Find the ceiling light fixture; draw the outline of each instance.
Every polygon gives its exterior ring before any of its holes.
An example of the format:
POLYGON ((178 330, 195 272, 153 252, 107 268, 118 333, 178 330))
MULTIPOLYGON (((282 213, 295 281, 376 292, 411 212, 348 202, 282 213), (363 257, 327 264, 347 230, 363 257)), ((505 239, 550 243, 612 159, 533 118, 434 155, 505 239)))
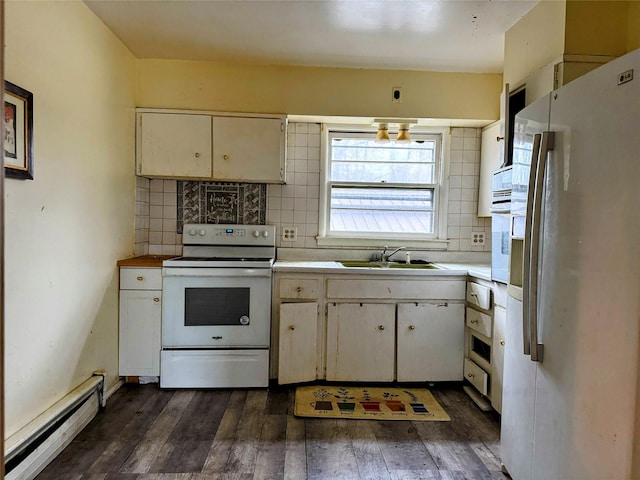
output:
POLYGON ((410 140, 409 129, 409 124, 407 123, 401 123, 399 129, 398 134, 396 140, 396 142, 401 143, 410 143, 411 139, 410 140))
POLYGON ((378 130, 376 136, 375 142, 378 143, 385 143, 390 141, 390 139, 388 131, 388 124, 384 123, 380 123, 378 127, 378 130))
POLYGON ((409 143, 411 140, 409 132, 410 125, 419 123, 417 119, 391 119, 382 118, 373 120, 373 125, 377 125, 378 128, 375 141, 378 143, 390 142, 389 131, 389 127, 398 127, 398 133, 395 142, 402 143, 409 143))

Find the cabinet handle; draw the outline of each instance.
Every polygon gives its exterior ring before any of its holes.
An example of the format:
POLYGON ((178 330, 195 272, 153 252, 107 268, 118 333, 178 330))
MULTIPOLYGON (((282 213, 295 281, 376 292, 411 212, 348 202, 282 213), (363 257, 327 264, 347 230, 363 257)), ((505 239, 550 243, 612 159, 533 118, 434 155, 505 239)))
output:
POLYGON ((291 325, 287 328, 289 328, 289 330, 293 331, 295 330, 295 326, 293 325, 291 325))
POLYGON ((501 346, 504 346, 505 344, 505 340, 500 340, 500 342, 499 342, 501 346))
POLYGON ((214 340, 220 340, 224 337, 220 336, 212 336, 211 338, 214 340))
POLYGON ((159 297, 154 297, 153 300, 154 302, 158 302, 160 301, 159 297))
POLYGON ((478 324, 478 320, 476 319, 471 319, 470 322, 472 324, 478 324))
POLYGON ((411 331, 415 330, 415 326, 414 325, 410 325, 409 328, 409 330, 413 330, 411 331))
POLYGON ((378 328, 381 332, 382 331, 385 329, 384 325, 379 325, 378 328))
POLYGON ((138 281, 142 281, 143 280, 143 276, 138 276, 137 279, 138 281))
POLYGON ((225 154, 224 156, 223 154, 223 159, 226 160, 230 159, 229 158, 229 156, 225 154))
POLYGON ((199 158, 200 157, 200 153, 199 152, 195 152, 195 155, 194 153, 195 158, 199 158))
POLYGON ((473 297, 477 297, 478 294, 476 292, 472 291, 471 290, 470 295, 473 297))

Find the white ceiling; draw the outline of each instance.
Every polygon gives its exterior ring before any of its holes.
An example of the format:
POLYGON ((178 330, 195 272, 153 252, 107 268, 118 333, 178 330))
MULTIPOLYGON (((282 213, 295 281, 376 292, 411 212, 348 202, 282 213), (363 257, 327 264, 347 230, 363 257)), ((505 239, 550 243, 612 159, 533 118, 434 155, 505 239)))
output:
POLYGON ((174 0, 84 0, 90 9, 111 29, 138 58, 181 59, 280 65, 316 66, 460 72, 502 72, 504 32, 539 1, 519 0, 174 0))

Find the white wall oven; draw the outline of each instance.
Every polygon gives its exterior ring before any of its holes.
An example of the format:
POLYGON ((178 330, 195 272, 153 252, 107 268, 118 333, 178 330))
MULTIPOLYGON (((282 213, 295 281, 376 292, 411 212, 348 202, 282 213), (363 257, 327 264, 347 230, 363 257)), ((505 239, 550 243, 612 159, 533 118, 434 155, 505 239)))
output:
POLYGON ((162 343, 160 386, 164 388, 218 388, 263 387, 268 386, 271 297, 271 269, 275 255, 275 226, 186 224, 183 233, 183 256, 165 261, 163 266, 162 343))
POLYGON ((508 166, 497 170, 493 173, 492 184, 492 205, 491 209, 492 217, 492 227, 491 270, 492 280, 507 284, 509 273, 510 233, 511 222, 510 215, 512 203, 512 167, 508 166))

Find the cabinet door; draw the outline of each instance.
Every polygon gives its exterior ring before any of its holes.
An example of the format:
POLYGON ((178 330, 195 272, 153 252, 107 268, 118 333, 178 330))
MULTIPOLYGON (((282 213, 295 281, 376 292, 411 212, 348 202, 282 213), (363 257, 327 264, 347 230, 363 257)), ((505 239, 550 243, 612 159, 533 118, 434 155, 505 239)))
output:
POLYGON ((461 381, 463 377, 464 333, 464 305, 458 304, 446 303, 408 303, 398 304, 397 359, 397 381, 461 381))
POLYGON ((215 117, 213 117, 213 175, 216 180, 243 181, 266 183, 283 183, 285 178, 285 119, 275 118, 215 117))
POLYGON ((479 184, 478 203, 478 217, 491 217, 492 191, 492 180, 493 172, 501 166, 501 151, 503 143, 500 140, 500 122, 496 122, 482 129, 481 146, 481 158, 479 184))
POLYGON ((501 413, 502 401, 502 388, 505 342, 506 314, 506 309, 499 306, 495 306, 494 311, 494 328, 493 333, 492 360, 491 365, 492 369, 491 376, 491 402, 493 407, 497 412, 501 413))
POLYGON ((159 361, 161 346, 160 342, 161 320, 161 291, 139 290, 120 290, 119 319, 120 324, 119 335, 119 374, 123 376, 159 376, 159 361))
POLYGON ((395 304, 332 303, 328 305, 327 328, 327 380, 344 381, 394 381, 395 354, 395 304))
POLYGON ((311 381, 316 379, 316 357, 318 305, 315 301, 311 303, 284 303, 280 305, 280 318, 278 370, 278 384, 284 384, 311 381))
POLYGON ((212 173, 211 117, 206 115, 143 113, 139 115, 139 148, 137 162, 137 175, 153 177, 192 178, 210 178, 212 173))

